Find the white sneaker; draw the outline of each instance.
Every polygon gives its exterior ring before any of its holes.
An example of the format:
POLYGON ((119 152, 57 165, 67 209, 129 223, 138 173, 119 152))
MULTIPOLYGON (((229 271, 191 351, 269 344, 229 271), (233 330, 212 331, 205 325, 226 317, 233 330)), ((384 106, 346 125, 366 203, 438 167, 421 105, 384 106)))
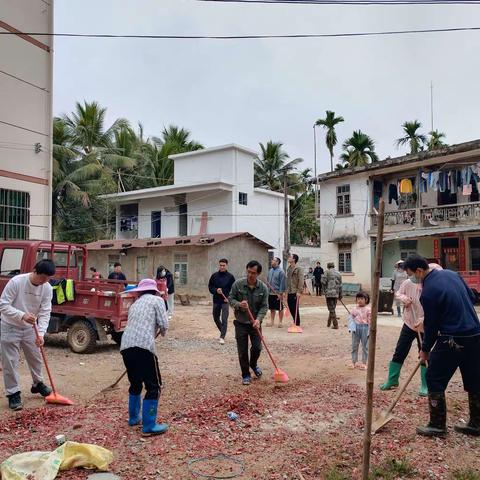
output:
POLYGON ((222 338, 220 338, 219 341, 219 343, 223 345, 224 343, 225 345, 225 340, 222 338))

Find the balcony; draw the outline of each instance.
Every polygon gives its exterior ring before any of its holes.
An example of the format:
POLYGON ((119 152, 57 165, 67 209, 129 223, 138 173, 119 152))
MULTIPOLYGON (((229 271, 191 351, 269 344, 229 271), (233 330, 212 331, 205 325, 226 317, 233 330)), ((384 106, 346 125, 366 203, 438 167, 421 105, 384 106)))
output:
MULTIPOLYGON (((385 213, 385 232, 389 233, 426 228, 432 229, 439 228, 454 228, 458 226, 480 225, 480 202, 468 203, 430 207, 423 207, 412 209, 405 209, 385 213)), ((370 233, 375 233, 378 225, 378 219, 376 215, 371 214, 372 222, 370 233)))

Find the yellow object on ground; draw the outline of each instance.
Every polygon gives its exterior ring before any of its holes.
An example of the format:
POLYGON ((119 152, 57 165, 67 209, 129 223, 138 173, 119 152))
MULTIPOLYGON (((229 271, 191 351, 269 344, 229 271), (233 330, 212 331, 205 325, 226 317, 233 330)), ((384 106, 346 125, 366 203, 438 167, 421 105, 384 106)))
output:
POLYGON ((53 480, 57 475, 59 470, 66 470, 79 467, 104 471, 108 470, 108 465, 113 461, 113 453, 105 448, 96 445, 73 442, 67 442, 52 452, 38 452, 38 451, 22 453, 11 456, 0 465, 0 471, 2 480, 53 480))

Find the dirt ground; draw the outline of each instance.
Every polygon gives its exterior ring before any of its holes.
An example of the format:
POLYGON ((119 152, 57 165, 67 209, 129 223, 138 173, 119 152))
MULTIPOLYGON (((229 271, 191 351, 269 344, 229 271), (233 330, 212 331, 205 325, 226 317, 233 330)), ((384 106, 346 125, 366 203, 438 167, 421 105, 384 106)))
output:
MULTIPOLYGON (((303 301, 302 318, 303 334, 288 334, 286 328, 264 327, 265 337, 281 368, 288 373, 290 380, 287 384, 275 384, 272 379, 273 369, 264 351, 260 360, 265 375, 248 387, 242 386, 232 327, 230 323, 225 346, 220 345, 209 305, 178 306, 167 337, 159 341, 157 347, 164 386, 159 411, 159 420, 170 423, 170 430, 163 436, 142 438, 138 427, 127 426, 127 382, 123 380, 118 389, 100 394, 124 369, 117 346, 110 343, 100 345, 93 355, 76 355, 67 350, 64 336, 54 336, 48 339, 47 352, 59 392, 75 401, 74 407, 44 406, 42 399, 29 394, 29 377, 25 364, 21 366, 25 409, 19 413, 9 412, 5 401, 0 402, 0 462, 12 454, 33 450, 54 450, 54 435, 65 434, 68 440, 98 444, 113 450, 115 457, 110 470, 125 480, 148 479, 232 478, 247 479, 341 480, 359 478, 361 463, 366 372, 348 369, 351 340, 343 307, 338 309, 341 329, 326 329, 327 312, 323 300, 308 298, 303 301), (238 413, 238 420, 232 422, 227 415, 230 410, 238 413), (192 468, 214 477, 201 477, 193 475, 192 468), (188 462, 220 454, 209 461, 188 462)), ((415 426, 427 420, 427 400, 416 395, 420 376, 415 378, 395 410, 395 419, 372 439, 373 478, 474 479, 480 470, 479 441, 453 432, 453 423, 468 417, 467 400, 458 374, 448 389, 449 433, 447 439, 425 439, 415 435, 415 426), (472 469, 472 476, 460 476, 459 470, 472 469)), ((379 391, 378 385, 383 380, 401 325, 395 317, 380 314, 379 318, 374 399, 376 413, 387 405, 396 393, 379 391)), ((89 473, 83 469, 60 473, 60 479, 86 479, 89 473)), ((416 356, 413 348, 402 375, 414 367, 416 356)))

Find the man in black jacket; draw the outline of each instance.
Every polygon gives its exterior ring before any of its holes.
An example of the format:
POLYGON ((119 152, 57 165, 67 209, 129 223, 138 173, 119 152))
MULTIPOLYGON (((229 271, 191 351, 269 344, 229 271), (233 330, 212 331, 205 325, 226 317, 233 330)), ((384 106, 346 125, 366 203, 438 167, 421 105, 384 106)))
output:
POLYGON ((426 377, 428 389, 430 421, 426 426, 417 427, 417 433, 426 436, 445 436, 447 432, 446 423, 446 409, 445 390, 458 367, 461 371, 464 388, 468 393, 469 398, 470 418, 467 424, 462 423, 455 426, 455 431, 469 435, 480 436, 480 323, 474 307, 475 296, 457 273, 449 270, 436 270, 430 269, 427 261, 423 258, 413 254, 405 260, 405 269, 413 282, 422 282, 423 286, 420 299, 424 312, 424 335, 422 349, 419 356, 421 360, 428 363, 426 377))
POLYGON ((174 295, 175 291, 174 284, 174 278, 172 273, 164 266, 160 265, 157 269, 157 274, 156 278, 158 279, 165 278, 167 283, 167 294, 168 294, 166 302, 167 304, 167 312, 169 320, 171 320, 173 315, 174 307, 174 295))
POLYGON ((228 260, 224 258, 219 260, 218 271, 213 274, 210 278, 208 286, 210 292, 213 296, 213 319, 220 333, 219 343, 224 344, 228 324, 229 308, 228 298, 230 294, 231 288, 235 280, 234 276, 228 272, 228 260))
POLYGON ((322 293, 322 288, 321 279, 324 272, 320 262, 317 262, 313 272, 315 284, 316 296, 320 296, 322 293))

